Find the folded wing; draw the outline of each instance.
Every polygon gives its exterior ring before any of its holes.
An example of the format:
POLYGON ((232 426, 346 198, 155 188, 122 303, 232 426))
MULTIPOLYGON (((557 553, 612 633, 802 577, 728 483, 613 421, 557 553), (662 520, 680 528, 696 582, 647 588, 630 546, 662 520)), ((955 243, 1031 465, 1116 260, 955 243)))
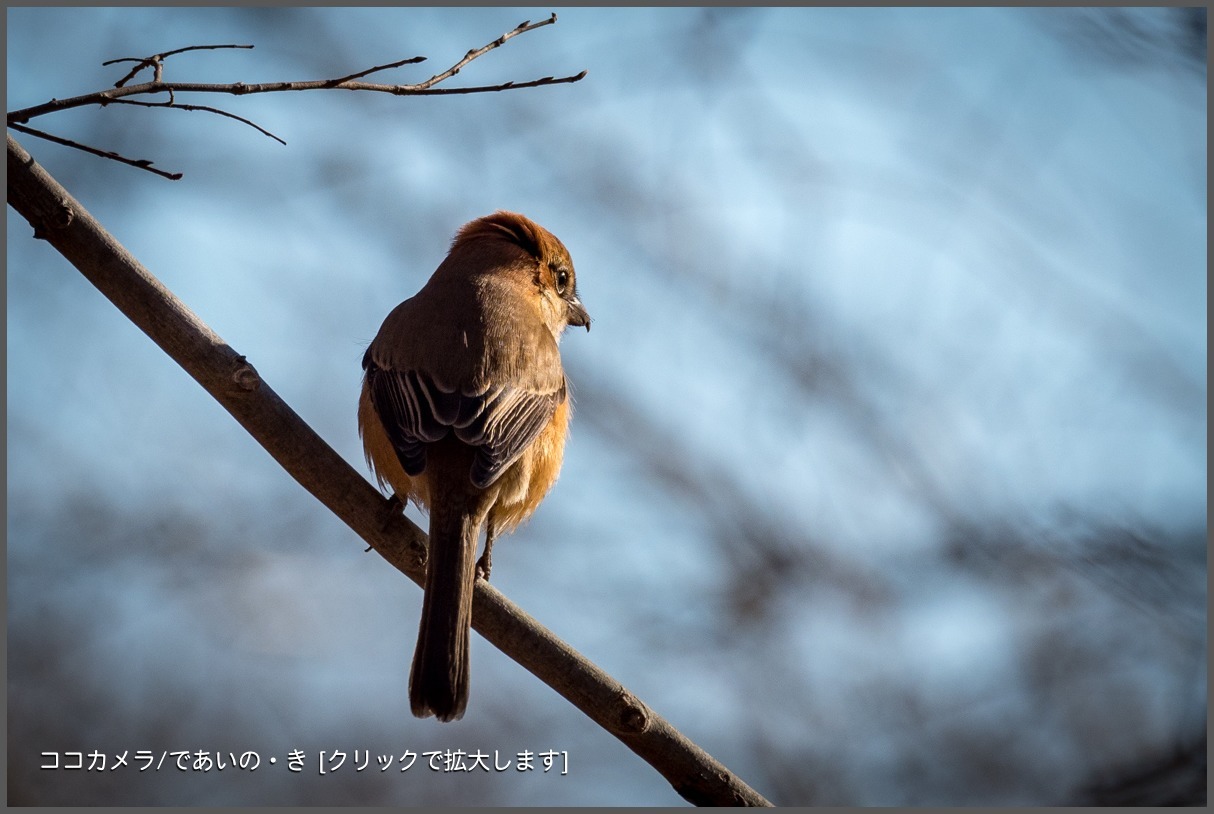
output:
POLYGON ((419 475, 425 469, 425 445, 440 440, 453 431, 459 440, 478 450, 469 474, 472 484, 482 489, 492 485, 542 431, 567 396, 563 376, 558 389, 540 392, 513 385, 492 388, 482 393, 468 393, 445 390, 423 371, 382 368, 367 356, 364 361, 370 398, 406 473, 411 476, 419 475))

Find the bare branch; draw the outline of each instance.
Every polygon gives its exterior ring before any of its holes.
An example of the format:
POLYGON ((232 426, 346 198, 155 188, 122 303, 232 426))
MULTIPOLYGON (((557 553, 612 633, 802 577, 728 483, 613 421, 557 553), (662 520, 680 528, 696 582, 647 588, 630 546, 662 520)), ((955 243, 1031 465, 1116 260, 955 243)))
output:
MULTIPOLYGON (((212 331, 102 227, 10 134, 8 138, 8 201, 34 228, 34 235, 45 239, 217 400, 286 471, 393 565, 419 584, 423 584, 426 536, 315 433, 272 389, 246 360, 212 331)), ((616 681, 520 609, 489 584, 479 579, 474 586, 473 627, 486 639, 546 683, 661 773, 684 799, 698 805, 766 805, 770 803, 616 681)))
POLYGON ((225 44, 188 46, 140 58, 126 57, 105 61, 103 66, 132 62, 137 64, 111 88, 63 100, 58 99, 6 114, 8 125, 21 132, 144 169, 166 178, 180 179, 181 173, 171 174, 152 168, 150 161, 128 159, 112 152, 100 150, 29 127, 21 127, 33 118, 54 112, 89 105, 127 104, 145 107, 160 107, 207 112, 239 121, 284 145, 286 141, 248 119, 216 107, 176 102, 175 93, 222 93, 237 95, 273 92, 332 89, 380 92, 403 95, 469 94, 521 89, 581 81, 587 74, 584 70, 575 75, 461 88, 434 87, 455 75, 470 62, 521 34, 557 22, 556 13, 537 23, 526 21, 481 48, 472 50, 448 69, 420 83, 391 85, 356 81, 368 75, 424 61, 427 57, 417 56, 370 68, 330 80, 279 82, 256 84, 212 84, 163 81, 163 64, 168 57, 190 51, 226 49, 252 49, 252 45, 225 44), (149 66, 153 71, 153 80, 136 85, 126 84, 149 66), (161 94, 169 94, 168 102, 153 102, 125 97, 161 94))
POLYGON ((398 67, 409 64, 415 64, 426 60, 427 58, 423 56, 415 57, 364 70, 339 79, 331 80, 331 85, 339 85, 368 75, 373 73, 398 67))
MULTIPOLYGON (((114 100, 109 104, 121 104, 157 108, 169 108, 188 111, 200 111, 212 113, 239 121, 257 130, 263 134, 286 146, 286 141, 252 121, 232 113, 215 107, 185 103, 177 104, 172 97, 172 93, 170 90, 170 99, 165 102, 150 102, 138 100, 118 99, 114 100)), ((14 129, 20 129, 15 124, 14 129)))
POLYGON ((215 45, 192 45, 160 53, 151 57, 139 58, 117 58, 102 63, 103 66, 125 62, 144 62, 154 60, 162 61, 170 56, 191 51, 202 50, 233 49, 253 49, 254 45, 226 44, 217 44, 215 45))
POLYGON ((525 21, 509 32, 479 49, 470 50, 462 59, 446 70, 417 85, 413 86, 419 90, 425 90, 457 74, 465 66, 475 59, 490 51, 499 47, 514 37, 540 27, 555 23, 557 19, 556 13, 552 13, 549 19, 533 24, 529 21, 525 21))
POLYGON ((588 73, 584 70, 575 75, 557 78, 549 77, 523 82, 508 82, 497 85, 456 88, 432 88, 424 90, 412 90, 410 85, 400 90, 368 87, 359 89, 368 90, 385 90, 402 95, 451 95, 492 92, 521 89, 581 81, 588 73))
POLYGON ((391 85, 348 81, 335 85, 333 80, 300 81, 251 84, 157 83, 153 82, 102 91, 62 100, 54 100, 8 114, 8 124, 25 123, 33 118, 54 112, 93 104, 105 105, 128 96, 166 92, 189 93, 219 93, 233 95, 246 95, 262 93, 327 89, 380 92, 396 95, 434 95, 479 93, 521 89, 581 81, 587 74, 586 70, 574 75, 563 77, 549 77, 523 82, 507 82, 502 84, 461 88, 421 88, 417 85, 391 85))
MULTIPOLYGON (((105 105, 125 97, 168 92, 187 93, 221 93, 235 95, 246 95, 259 93, 332 89, 389 93, 395 95, 433 95, 482 93, 515 90, 581 81, 587 74, 584 70, 575 75, 461 88, 440 88, 436 86, 455 75, 470 62, 519 35, 556 22, 556 14, 538 23, 525 22, 479 49, 472 50, 448 69, 422 82, 413 84, 383 84, 354 81, 372 73, 423 61, 425 57, 415 57, 357 72, 343 77, 325 80, 219 84, 176 82, 162 82, 159 69, 166 56, 188 50, 208 48, 245 48, 253 46, 193 46, 148 57, 115 87, 67 99, 57 99, 6 114, 9 124, 23 124, 36 117, 63 110, 90 105, 105 105), (136 85, 123 84, 148 65, 157 68, 154 80, 136 85)), ((131 61, 133 57, 110 62, 131 61)))
POLYGON ((141 159, 130 159, 111 151, 104 151, 67 139, 56 136, 21 124, 12 123, 8 125, 13 129, 65 146, 77 149, 104 158, 133 166, 147 171, 170 180, 179 180, 183 177, 182 173, 169 173, 153 167, 151 160, 141 159))
POLYGON ((148 67, 154 67, 154 81, 159 83, 162 79, 163 60, 170 56, 190 51, 201 50, 230 49, 252 49, 254 45, 247 45, 225 44, 226 45, 203 45, 189 46, 142 58, 119 58, 106 61, 102 63, 103 67, 124 62, 134 62, 139 63, 130 72, 116 83, 113 87, 122 87, 142 70, 148 67))

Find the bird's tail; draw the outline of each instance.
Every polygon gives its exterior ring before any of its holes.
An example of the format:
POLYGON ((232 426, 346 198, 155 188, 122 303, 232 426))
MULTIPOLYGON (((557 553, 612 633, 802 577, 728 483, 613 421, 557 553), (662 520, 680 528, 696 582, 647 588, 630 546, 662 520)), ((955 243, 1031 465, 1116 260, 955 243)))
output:
POLYGON ((421 719, 432 714, 443 722, 462 718, 467 704, 469 684, 470 632, 476 551, 481 520, 457 501, 435 501, 430 510, 430 537, 425 590, 418 638, 409 681, 409 694, 412 713, 421 719))

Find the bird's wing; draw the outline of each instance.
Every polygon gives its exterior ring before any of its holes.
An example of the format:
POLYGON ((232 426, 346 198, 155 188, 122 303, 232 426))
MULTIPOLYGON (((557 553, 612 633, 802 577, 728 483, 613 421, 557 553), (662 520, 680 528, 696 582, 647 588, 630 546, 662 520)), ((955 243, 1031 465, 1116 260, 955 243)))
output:
POLYGON ((551 420, 557 408, 567 397, 563 377, 560 387, 555 390, 544 392, 513 386, 492 390, 480 397, 464 397, 466 401, 475 398, 477 407, 470 421, 455 426, 456 436, 462 441, 478 449, 471 473, 472 482, 479 488, 485 488, 494 482, 528 447, 551 420))
POLYGON ((469 476, 477 488, 487 488, 516 460, 548 423, 566 395, 563 375, 558 388, 550 390, 508 385, 473 394, 444 390, 426 372, 417 370, 397 370, 378 366, 368 355, 364 360, 370 398, 406 473, 414 477, 425 469, 425 443, 436 442, 453 430, 459 439, 478 450, 469 476))

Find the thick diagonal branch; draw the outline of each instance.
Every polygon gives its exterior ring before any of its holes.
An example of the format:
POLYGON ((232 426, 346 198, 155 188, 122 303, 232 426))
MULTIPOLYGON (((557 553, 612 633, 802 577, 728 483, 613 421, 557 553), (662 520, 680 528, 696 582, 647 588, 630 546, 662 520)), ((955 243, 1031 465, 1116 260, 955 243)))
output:
MULTIPOLYGON (((422 584, 422 555, 427 540, 423 532, 401 514, 323 440, 263 381, 247 360, 230 347, 158 281, 9 135, 7 167, 9 204, 33 226, 35 237, 45 239, 217 400, 287 472, 390 562, 417 583, 422 584)), ((476 582, 473 626, 482 636, 549 685, 660 772, 686 801, 707 805, 770 805, 766 800, 623 687, 483 581, 476 582)))

